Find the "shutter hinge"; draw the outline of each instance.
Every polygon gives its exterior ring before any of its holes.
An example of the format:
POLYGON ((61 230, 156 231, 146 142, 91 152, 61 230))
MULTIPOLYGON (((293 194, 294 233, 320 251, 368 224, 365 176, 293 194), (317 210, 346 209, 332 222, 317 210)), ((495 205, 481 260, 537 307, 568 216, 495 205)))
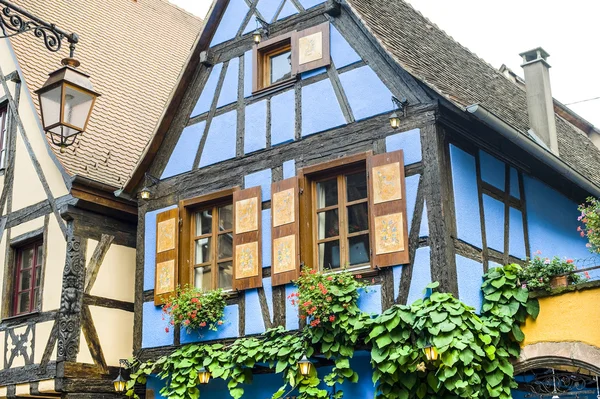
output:
POLYGON ((182 226, 183 225, 183 221, 182 218, 179 218, 179 225, 182 226))
POLYGON ((305 266, 305 262, 301 262, 300 265, 301 269, 302 268, 305 266))
POLYGON ((299 193, 301 196, 304 192, 304 189, 303 188, 299 188, 299 193))

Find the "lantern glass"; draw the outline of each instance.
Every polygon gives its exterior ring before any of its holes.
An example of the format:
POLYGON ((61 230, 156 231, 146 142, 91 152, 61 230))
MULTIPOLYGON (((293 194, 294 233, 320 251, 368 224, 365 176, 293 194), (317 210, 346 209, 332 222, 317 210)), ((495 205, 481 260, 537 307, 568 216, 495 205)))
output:
POLYGON ((390 117, 389 119, 391 127, 395 129, 397 129, 400 125, 400 119, 396 113, 395 111, 390 117))
POLYGON ((262 38, 262 32, 258 29, 256 29, 253 33, 253 37, 254 43, 258 44, 261 42, 262 38))
POLYGON ((300 369, 300 373, 304 376, 308 376, 310 373, 312 366, 313 366, 306 356, 304 356, 299 362, 298 364, 300 369))
POLYGON ((62 147, 73 144, 75 136, 85 131, 96 99, 100 95, 94 91, 88 76, 69 65, 65 66, 51 73, 43 87, 36 91, 39 97, 44 130, 51 135, 53 143, 62 147))
POLYGON ((113 382, 114 388, 116 392, 124 392, 126 388, 126 380, 122 378, 121 371, 119 371, 119 375, 118 376, 113 382))
POLYGON ((148 187, 145 187, 141 190, 140 194, 140 198, 144 200, 148 200, 150 198, 151 192, 150 194, 150 190, 148 187))
POLYGON ((434 361, 438 359, 438 353, 435 347, 431 346, 428 346, 423 349, 425 354, 428 361, 434 361))
POLYGON ((62 122, 64 125, 70 127, 71 130, 80 132, 85 131, 89 117, 96 97, 90 93, 69 84, 65 84, 63 89, 62 114, 63 115, 62 122))
POLYGON ((203 367, 198 371, 198 375, 199 383, 202 384, 208 384, 210 380, 212 374, 203 367))

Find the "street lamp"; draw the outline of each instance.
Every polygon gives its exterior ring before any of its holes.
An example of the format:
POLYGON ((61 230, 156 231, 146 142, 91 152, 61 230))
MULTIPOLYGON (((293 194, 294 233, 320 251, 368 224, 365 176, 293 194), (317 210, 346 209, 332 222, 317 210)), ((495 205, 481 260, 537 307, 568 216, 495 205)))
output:
POLYGON ((80 64, 74 57, 75 46, 79 40, 78 34, 68 33, 34 16, 22 8, 4 0, 0 0, 0 32, 4 33, 0 38, 7 38, 31 31, 39 38, 43 38, 45 46, 50 52, 56 52, 61 49, 63 40, 69 42, 70 56, 62 60, 62 67, 49 74, 49 78, 40 89, 35 92, 39 97, 44 130, 50 137, 53 144, 60 147, 61 152, 74 143, 76 137, 85 131, 96 99, 99 95, 93 88, 88 76, 76 69, 80 64))
POLYGON ((201 367, 197 372, 200 385, 201 384, 208 384, 211 377, 211 373, 204 367, 201 367))
POLYGON ((429 344, 427 344, 423 349, 423 350, 428 361, 434 361, 438 359, 438 354, 437 350, 433 345, 429 344))
POLYGON ((301 375, 305 376, 309 375, 313 365, 307 357, 305 354, 300 361, 298 363, 301 375))
POLYGON ((259 17, 255 17, 256 21, 256 29, 253 33, 253 40, 256 45, 257 45, 261 42, 263 34, 267 37, 269 36, 269 24, 265 21, 259 17))

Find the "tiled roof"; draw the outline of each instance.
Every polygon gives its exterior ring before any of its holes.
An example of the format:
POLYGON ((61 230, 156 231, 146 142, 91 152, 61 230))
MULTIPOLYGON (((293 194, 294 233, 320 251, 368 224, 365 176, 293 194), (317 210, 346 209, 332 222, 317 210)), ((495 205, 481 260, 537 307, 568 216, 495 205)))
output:
MULTIPOLYGON (((185 64, 202 26, 202 20, 163 0, 12 0, 17 4, 41 19, 54 23, 63 30, 76 33, 81 37, 74 56, 82 63, 80 69, 90 75, 95 89, 102 95, 96 102, 87 130, 65 154, 60 154, 55 146, 51 146, 69 174, 80 175, 119 188, 126 182, 155 129, 179 75, 185 64)), ((31 33, 19 35, 11 39, 18 61, 35 104, 39 111, 37 96, 33 92, 45 82, 48 73, 60 66, 60 60, 68 56, 68 43, 64 43, 60 53, 51 53, 45 49, 42 41, 31 33)))
MULTIPOLYGON (((526 136, 529 126, 525 92, 490 65, 462 46, 413 8, 402 0, 377 1, 373 0, 347 0, 350 6, 384 48, 403 68, 432 89, 461 108, 477 102, 526 136)), ((600 186, 600 152, 582 131, 581 131, 557 115, 557 126, 560 158, 566 163, 598 186, 600 186)))

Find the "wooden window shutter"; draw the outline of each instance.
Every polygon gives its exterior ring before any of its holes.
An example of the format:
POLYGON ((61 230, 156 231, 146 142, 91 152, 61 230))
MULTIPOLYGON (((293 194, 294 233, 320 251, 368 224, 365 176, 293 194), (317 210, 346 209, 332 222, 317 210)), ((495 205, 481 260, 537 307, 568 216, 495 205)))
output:
POLYGON ((300 272, 299 249, 299 210, 298 177, 294 177, 272 184, 272 270, 271 274, 273 287, 286 284, 298 278, 300 272))
POLYGON ((176 290, 178 283, 178 259, 179 237, 179 210, 176 208, 158 214, 156 220, 156 256, 154 301, 155 305, 162 305, 176 290))
POLYGON ((372 262, 372 267, 386 267, 409 263, 408 228, 406 213, 406 201, 405 178, 403 156, 403 150, 392 152, 367 157, 367 165, 369 184, 369 197, 372 262))
POLYGON ((322 67, 327 66, 331 64, 330 47, 330 23, 326 22, 319 25, 294 33, 292 40, 292 74, 296 74, 316 69, 322 67))
POLYGON ((260 187, 253 187, 248 189, 237 191, 233 193, 234 212, 234 245, 233 256, 234 278, 233 288, 236 290, 243 290, 262 286, 262 248, 261 244, 262 240, 261 212, 262 204, 260 187))

